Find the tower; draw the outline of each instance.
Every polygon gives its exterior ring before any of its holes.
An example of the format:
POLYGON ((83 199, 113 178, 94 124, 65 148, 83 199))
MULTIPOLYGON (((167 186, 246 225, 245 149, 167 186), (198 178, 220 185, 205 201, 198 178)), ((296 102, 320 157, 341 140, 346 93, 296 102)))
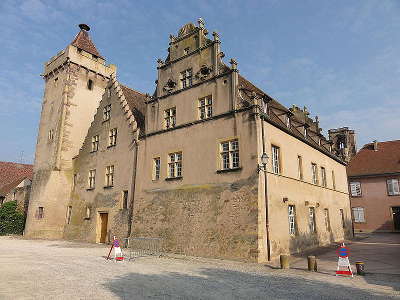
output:
POLYGON ((39 129, 36 148, 32 189, 25 231, 25 235, 29 237, 48 238, 61 238, 63 234, 67 205, 73 182, 72 165, 72 158, 78 153, 97 108, 111 73, 116 72, 113 65, 107 66, 104 59, 100 54, 89 36, 90 27, 85 24, 79 24, 80 30, 73 41, 62 51, 45 63, 43 77, 45 85, 39 129))
POLYGON ((355 134, 354 130, 351 130, 347 127, 341 127, 343 128, 332 129, 328 130, 329 139, 332 143, 332 149, 334 153, 340 157, 346 162, 350 162, 351 158, 356 154, 356 143, 355 134))

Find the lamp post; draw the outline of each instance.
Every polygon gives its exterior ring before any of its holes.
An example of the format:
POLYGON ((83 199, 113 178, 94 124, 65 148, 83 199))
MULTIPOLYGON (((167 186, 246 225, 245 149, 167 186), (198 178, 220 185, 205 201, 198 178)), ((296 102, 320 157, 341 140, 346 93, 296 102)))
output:
POLYGON ((262 171, 266 172, 267 171, 267 167, 266 167, 268 163, 269 157, 265 152, 261 155, 260 160, 261 158, 261 165, 258 165, 258 169, 257 167, 258 172, 262 171))

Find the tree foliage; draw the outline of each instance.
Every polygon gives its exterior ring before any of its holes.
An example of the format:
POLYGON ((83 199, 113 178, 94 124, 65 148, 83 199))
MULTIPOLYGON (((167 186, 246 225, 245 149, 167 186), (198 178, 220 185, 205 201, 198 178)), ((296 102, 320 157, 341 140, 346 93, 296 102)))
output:
POLYGON ((25 218, 24 214, 17 209, 17 201, 11 201, 3 204, 0 208, 0 235, 15 234, 22 234, 24 229, 25 223, 25 218))

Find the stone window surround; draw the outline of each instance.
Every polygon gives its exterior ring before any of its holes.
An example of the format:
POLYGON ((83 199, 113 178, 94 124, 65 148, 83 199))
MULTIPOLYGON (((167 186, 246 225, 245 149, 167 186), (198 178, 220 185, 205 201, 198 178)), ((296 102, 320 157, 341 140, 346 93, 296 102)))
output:
POLYGON ((222 172, 227 171, 236 170, 240 169, 240 150, 239 139, 236 137, 225 139, 226 140, 220 140, 218 145, 219 159, 219 167, 218 171, 222 172))

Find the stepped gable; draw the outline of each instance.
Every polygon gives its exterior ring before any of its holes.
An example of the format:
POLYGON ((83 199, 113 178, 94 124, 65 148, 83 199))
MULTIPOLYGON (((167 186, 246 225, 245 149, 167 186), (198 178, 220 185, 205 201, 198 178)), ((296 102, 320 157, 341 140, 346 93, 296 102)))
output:
POLYGON ((138 124, 138 127, 143 130, 144 128, 144 122, 145 118, 144 118, 146 106, 145 102, 146 96, 143 94, 124 85, 120 84, 120 86, 130 109, 133 114, 135 119, 138 124))
POLYGON ((11 162, 0 162, 0 196, 5 196, 14 188, 26 178, 32 180, 33 174, 33 165, 27 164, 22 164, 11 162))
POLYGON ((400 173, 400 140, 393 140, 395 141, 377 142, 376 151, 373 143, 366 144, 351 160, 347 168, 348 176, 371 175, 387 174, 396 173, 400 173))
POLYGON ((80 31, 75 38, 70 44, 74 46, 100 58, 104 59, 100 54, 91 39, 88 33, 85 29, 81 29, 80 31))

